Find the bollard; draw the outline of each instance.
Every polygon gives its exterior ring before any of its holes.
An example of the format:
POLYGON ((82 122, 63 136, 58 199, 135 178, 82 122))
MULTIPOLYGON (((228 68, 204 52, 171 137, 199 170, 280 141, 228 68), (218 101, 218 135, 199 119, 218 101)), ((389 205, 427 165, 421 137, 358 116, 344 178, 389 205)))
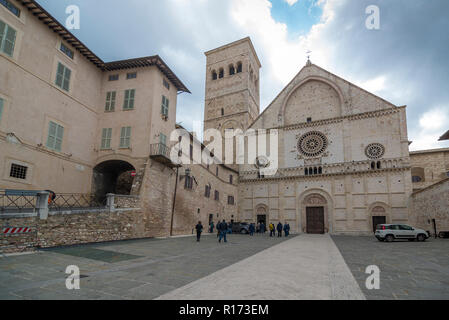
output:
POLYGON ((114 212, 115 210, 115 194, 109 194, 105 195, 107 196, 107 208, 108 208, 110 212, 114 212))
POLYGON ((43 220, 47 220, 49 212, 48 202, 49 196, 49 192, 44 191, 37 193, 37 213, 40 219, 43 220))

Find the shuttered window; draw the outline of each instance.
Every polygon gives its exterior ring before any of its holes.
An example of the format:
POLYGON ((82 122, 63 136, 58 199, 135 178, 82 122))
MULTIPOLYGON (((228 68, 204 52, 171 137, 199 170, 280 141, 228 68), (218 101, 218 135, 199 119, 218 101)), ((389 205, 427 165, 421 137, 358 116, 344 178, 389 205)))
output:
POLYGON ((164 96, 162 96, 162 99, 161 114, 164 116, 168 117, 169 111, 169 99, 164 96))
POLYGON ((21 13, 20 9, 17 7, 12 3, 8 0, 0 0, 0 3, 5 7, 11 12, 18 17, 20 17, 20 13, 21 13))
POLYGON ((1 97, 0 100, 0 121, 1 123, 3 111, 4 105, 4 101, 1 97))
POLYGON ((51 121, 50 120, 47 142, 47 147, 53 150, 57 151, 61 151, 62 149, 63 136, 64 132, 64 127, 61 126, 51 121))
POLYGON ((11 57, 13 56, 14 49, 15 45, 16 35, 17 34, 16 30, 12 28, 12 27, 0 20, 0 51, 11 57))
POLYGON ((124 127, 122 128, 121 128, 120 147, 121 148, 130 148, 131 132, 131 127, 124 127))
POLYGON ((62 89, 68 92, 70 88, 70 86, 71 70, 63 65, 62 63, 58 63, 57 73, 56 77, 55 84, 62 89))
POLYGON ((130 89, 132 90, 126 90, 125 93, 124 107, 122 108, 125 110, 130 110, 134 109, 135 90, 136 89, 130 89))
POLYGON ((112 130, 112 128, 104 128, 102 131, 102 138, 101 145, 101 149, 106 150, 111 148, 112 130))
POLYGON ((106 103, 105 107, 105 111, 109 112, 113 112, 115 109, 116 97, 116 93, 115 91, 113 92, 107 92, 106 103))

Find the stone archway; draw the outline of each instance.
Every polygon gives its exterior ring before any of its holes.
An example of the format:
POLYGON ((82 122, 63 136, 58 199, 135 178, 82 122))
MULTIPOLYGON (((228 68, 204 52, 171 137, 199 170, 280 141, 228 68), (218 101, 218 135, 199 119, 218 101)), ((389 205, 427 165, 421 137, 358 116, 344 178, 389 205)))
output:
POLYGON ((332 218, 332 199, 325 191, 316 189, 314 190, 310 190, 302 194, 299 199, 298 206, 300 209, 300 229, 303 233, 307 233, 309 231, 313 231, 307 224, 309 219, 309 222, 314 223, 311 219, 311 216, 322 215, 322 219, 317 220, 322 220, 323 226, 323 233, 331 233, 333 229, 332 218))
POLYGON ((131 164, 125 161, 119 160, 111 160, 100 163, 93 169, 92 190, 97 200, 101 202, 105 200, 107 194, 110 193, 125 195, 131 194, 134 177, 130 174, 136 171, 136 168, 131 164))
POLYGON ((263 204, 259 204, 261 205, 256 206, 255 211, 255 215, 256 223, 263 221, 266 227, 269 221, 269 211, 267 206, 263 204))

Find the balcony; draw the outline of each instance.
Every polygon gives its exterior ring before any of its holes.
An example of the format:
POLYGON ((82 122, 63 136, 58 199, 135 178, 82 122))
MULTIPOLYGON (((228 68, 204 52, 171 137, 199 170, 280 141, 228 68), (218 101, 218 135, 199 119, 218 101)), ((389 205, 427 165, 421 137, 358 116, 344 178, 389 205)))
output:
POLYGON ((170 158, 171 148, 163 144, 159 143, 157 144, 152 144, 150 147, 150 158, 166 166, 172 168, 181 166, 172 162, 170 158))

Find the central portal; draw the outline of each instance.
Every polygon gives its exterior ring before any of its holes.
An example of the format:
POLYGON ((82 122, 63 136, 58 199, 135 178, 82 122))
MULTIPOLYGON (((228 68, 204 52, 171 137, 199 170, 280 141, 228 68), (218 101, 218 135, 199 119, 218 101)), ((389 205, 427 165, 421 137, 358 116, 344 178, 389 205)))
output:
POLYGON ((306 211, 307 217, 307 233, 312 234, 324 234, 325 232, 325 222, 324 207, 307 207, 306 211))

